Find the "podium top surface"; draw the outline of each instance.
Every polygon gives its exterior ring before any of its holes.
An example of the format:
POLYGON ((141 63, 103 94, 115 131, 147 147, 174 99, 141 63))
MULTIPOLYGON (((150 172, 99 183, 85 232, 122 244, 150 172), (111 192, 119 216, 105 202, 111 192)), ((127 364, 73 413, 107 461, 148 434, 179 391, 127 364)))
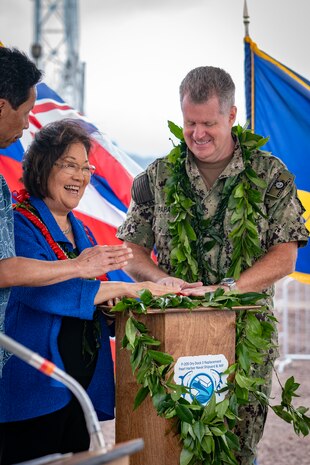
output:
MULTIPOLYGON (((188 308, 181 308, 175 307, 162 309, 158 308, 148 308, 146 313, 141 313, 141 315, 156 314, 163 314, 191 312, 191 313, 200 312, 225 311, 231 311, 233 312, 245 310, 253 310, 258 309, 262 307, 261 305, 252 305, 248 306, 235 306, 230 308, 226 307, 222 308, 212 306, 208 307, 200 306, 202 307, 188 308)), ((113 318, 118 315, 123 315, 123 312, 113 312, 111 311, 113 307, 108 306, 104 305, 100 305, 99 307, 103 312, 106 316, 113 318)), ((136 310, 132 310, 134 314, 136 310)))
MULTIPOLYGON (((181 313, 188 312, 192 313, 199 312, 229 311, 234 312, 244 310, 253 310, 261 308, 261 306, 259 305, 253 305, 251 306, 238 306, 229 308, 209 307, 202 307, 204 306, 193 308, 167 308, 163 310, 163 309, 148 308, 146 315, 156 314, 160 314, 181 313)), ((119 313, 115 313, 116 315, 119 313)))

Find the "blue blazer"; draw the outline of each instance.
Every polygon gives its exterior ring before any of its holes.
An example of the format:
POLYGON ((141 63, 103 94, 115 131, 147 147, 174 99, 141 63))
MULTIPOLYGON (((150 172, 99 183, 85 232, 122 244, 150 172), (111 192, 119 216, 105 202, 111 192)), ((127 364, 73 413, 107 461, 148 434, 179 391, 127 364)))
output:
MULTIPOLYGON (((57 340, 63 316, 69 316, 84 319, 92 319, 95 308, 93 302, 100 285, 100 280, 71 279, 61 283, 43 287, 16 287, 12 289, 6 312, 5 323, 5 332, 14 339, 64 369, 63 363, 59 354, 57 340)), ((0 383, 0 422, 6 422, 23 420, 54 412, 64 407, 72 397, 70 391, 59 382, 41 373, 13 355, 5 365, 0 383)), ((100 420, 110 419, 114 417, 114 376, 109 337, 110 331, 103 317, 101 318, 102 336, 96 367, 92 380, 87 390, 100 420)), ((15 210, 14 217, 16 255, 43 260, 56 261, 57 258, 40 231, 26 218, 15 210)), ((41 199, 31 198, 31 203, 37 210, 55 241, 67 242, 72 251, 72 245, 60 229, 46 204, 41 199)), ((77 248, 80 252, 92 245, 81 222, 69 213, 77 248)))

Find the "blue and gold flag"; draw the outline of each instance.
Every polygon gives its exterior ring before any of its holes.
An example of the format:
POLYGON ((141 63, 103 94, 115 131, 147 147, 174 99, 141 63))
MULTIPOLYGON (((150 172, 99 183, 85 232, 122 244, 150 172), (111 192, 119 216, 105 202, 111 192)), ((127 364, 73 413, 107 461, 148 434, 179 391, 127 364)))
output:
MULTIPOLYGON (((255 43, 248 36, 244 38, 245 48, 245 86, 247 119, 249 120, 251 129, 262 136, 270 138, 264 149, 271 152, 282 160, 294 175, 299 197, 306 210, 305 216, 307 229, 310 230, 310 101, 310 82, 259 49, 255 43)), ((310 243, 307 247, 299 249, 296 270, 292 277, 310 284, 310 243)))

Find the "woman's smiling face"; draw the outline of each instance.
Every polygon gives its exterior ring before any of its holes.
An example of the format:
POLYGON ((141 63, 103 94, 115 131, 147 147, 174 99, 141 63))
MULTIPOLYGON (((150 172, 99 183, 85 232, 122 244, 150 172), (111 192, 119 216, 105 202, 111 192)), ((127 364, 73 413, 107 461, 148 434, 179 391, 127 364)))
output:
POLYGON ((52 168, 49 176, 47 185, 48 189, 48 196, 44 198, 45 203, 46 203, 51 211, 57 213, 67 213, 77 207, 78 204, 84 193, 86 187, 90 181, 90 175, 88 176, 83 173, 82 169, 89 166, 87 151, 82 143, 74 143, 69 146, 67 151, 59 158, 52 168))

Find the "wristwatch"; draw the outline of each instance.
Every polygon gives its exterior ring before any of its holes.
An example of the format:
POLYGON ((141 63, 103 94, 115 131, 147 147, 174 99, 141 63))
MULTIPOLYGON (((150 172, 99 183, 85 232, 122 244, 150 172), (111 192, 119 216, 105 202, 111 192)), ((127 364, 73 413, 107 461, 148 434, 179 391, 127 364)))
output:
POLYGON ((221 286, 221 284, 227 286, 229 289, 229 291, 236 290, 237 290, 237 284, 233 277, 226 277, 228 278, 223 278, 220 283, 221 286))

